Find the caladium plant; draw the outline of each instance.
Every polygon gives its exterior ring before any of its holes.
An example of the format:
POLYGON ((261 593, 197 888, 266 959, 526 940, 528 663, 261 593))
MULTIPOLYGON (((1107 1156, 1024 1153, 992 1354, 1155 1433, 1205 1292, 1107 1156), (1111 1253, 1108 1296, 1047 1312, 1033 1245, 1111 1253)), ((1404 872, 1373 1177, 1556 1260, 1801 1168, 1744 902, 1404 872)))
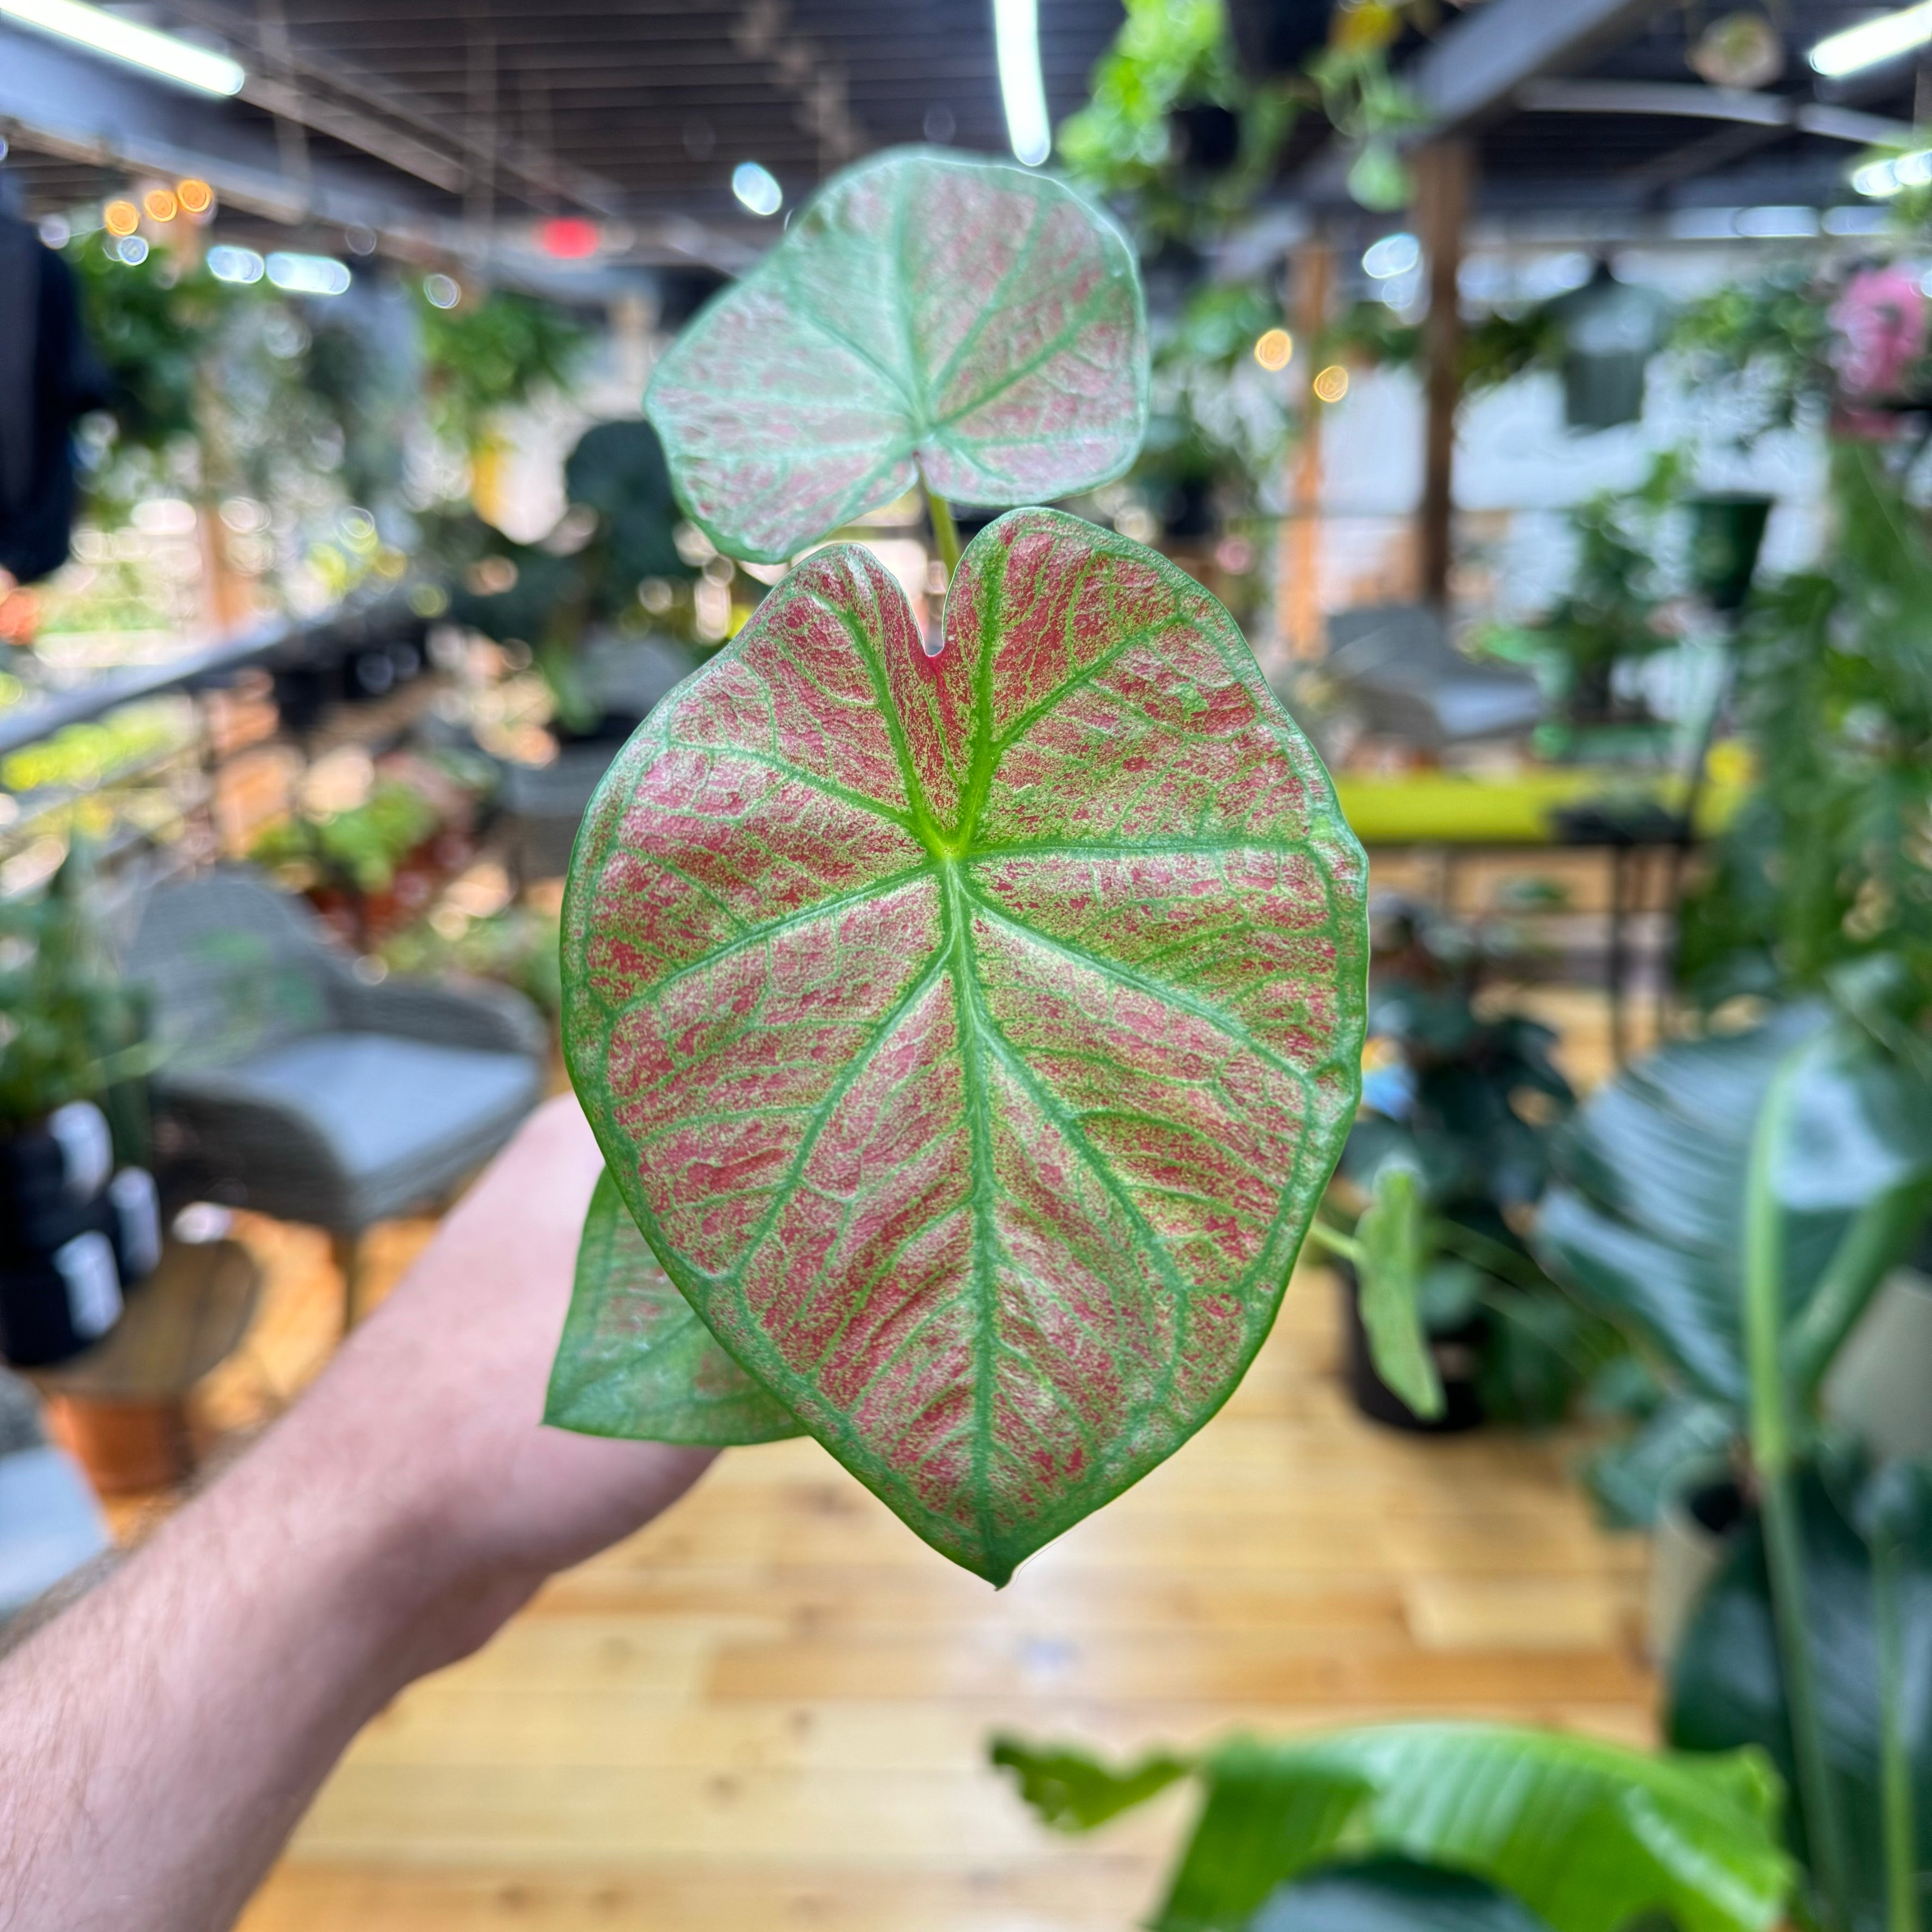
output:
POLYGON ((989 507, 1044 502, 1097 487, 1126 469, 1145 434, 1149 363, 1142 296, 1130 245, 1109 220, 1058 181, 1013 166, 916 150, 891 152, 842 173, 815 198, 763 262, 699 314, 657 368, 646 407, 664 442, 676 491, 693 520, 728 554, 763 562, 785 562, 832 530, 924 483, 941 521, 946 500, 989 507))
MULTIPOLYGON (((992 1580, 1172 1454, 1230 1394, 1265 1334, 1358 1100, 1366 949, 1364 860, 1317 758, 1270 692, 1237 626, 1212 596, 1153 550, 1059 512, 1024 508, 986 527, 957 561, 938 633, 923 635, 898 584, 862 546, 830 544, 790 572, 723 652, 655 711, 610 769, 579 834, 564 913, 565 1051, 618 1198, 702 1328, 639 1307, 638 1255, 613 1236, 610 1196, 594 1204, 573 1314, 553 1378, 552 1419, 601 1432, 748 1441, 780 1432, 727 1418, 752 1383, 944 1553, 992 1580), (646 1376, 623 1360, 662 1332, 682 1366, 646 1376), (703 1413, 667 1423, 662 1400, 683 1373, 703 1413)), ((1082 352, 1114 371, 1131 343, 1082 352)))

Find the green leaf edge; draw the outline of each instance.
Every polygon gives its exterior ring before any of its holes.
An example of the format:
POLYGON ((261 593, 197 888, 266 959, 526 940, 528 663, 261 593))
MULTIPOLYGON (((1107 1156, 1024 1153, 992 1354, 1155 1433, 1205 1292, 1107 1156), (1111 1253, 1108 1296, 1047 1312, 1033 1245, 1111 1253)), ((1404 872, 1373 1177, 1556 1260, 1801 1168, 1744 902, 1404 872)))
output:
MULTIPOLYGON (((572 1346, 593 1337, 615 1250, 632 1239, 644 1247, 662 1271, 663 1264, 638 1228, 608 1167, 599 1175, 588 1207, 577 1256, 571 1304, 551 1369, 543 1420, 546 1424, 589 1436, 692 1446, 742 1446, 802 1436, 804 1427, 758 1378, 736 1409, 742 1418, 736 1425, 726 1418, 724 1403, 690 1397, 686 1406, 668 1400, 662 1408, 626 1426, 612 1426, 604 1408, 591 1406, 591 1399, 612 1371, 572 1380, 568 1370, 580 1357, 572 1346)), ((747 1375, 710 1334, 701 1316, 687 1300, 685 1305, 703 1353, 713 1352, 747 1375)), ((686 1340, 690 1331, 682 1331, 656 1345, 663 1348, 686 1340)))
MULTIPOLYGON (((680 487, 676 439, 650 412, 650 392, 666 368, 674 368, 679 346, 701 330, 716 310, 760 279, 781 280, 784 250, 809 246, 802 219, 828 194, 865 172, 911 159, 935 162, 967 172, 1012 173, 1033 184, 1051 183, 1082 206, 1102 236, 1103 248, 1118 251, 1133 298, 1138 338, 1144 346, 1148 338, 1145 291, 1138 270, 1138 254, 1124 229, 1106 208, 1058 172, 1047 173, 1003 160, 918 143, 884 150, 830 178, 800 206, 796 234, 789 226, 773 248, 747 273, 707 298, 681 328, 676 340, 653 368, 643 398, 645 413, 665 448, 674 494, 683 514, 724 555, 749 562, 789 565, 799 554, 750 548, 692 508, 680 487)), ((1106 487, 1130 470, 1144 442, 1151 405, 1151 357, 1145 352, 1135 358, 1135 410, 1140 428, 1132 452, 1117 468, 1082 485, 1082 492, 1106 487)), ((916 439, 878 464, 874 475, 885 478, 900 463, 916 463, 916 439)), ((902 490, 887 490, 852 513, 848 523, 896 500, 902 490)), ((974 504, 978 508, 1010 508, 1027 506, 974 504)))

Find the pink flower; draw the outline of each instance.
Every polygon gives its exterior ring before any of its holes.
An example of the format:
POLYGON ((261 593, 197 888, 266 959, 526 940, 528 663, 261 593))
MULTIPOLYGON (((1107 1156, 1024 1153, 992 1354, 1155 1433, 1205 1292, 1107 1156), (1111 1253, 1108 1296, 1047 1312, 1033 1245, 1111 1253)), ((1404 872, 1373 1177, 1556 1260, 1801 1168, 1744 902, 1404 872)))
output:
POLYGON ((1886 400, 1900 395, 1907 371, 1926 350, 1927 302, 1916 278, 1898 266, 1888 265, 1859 270, 1850 278, 1828 317, 1838 337, 1831 358, 1846 398, 1857 400, 1886 400))

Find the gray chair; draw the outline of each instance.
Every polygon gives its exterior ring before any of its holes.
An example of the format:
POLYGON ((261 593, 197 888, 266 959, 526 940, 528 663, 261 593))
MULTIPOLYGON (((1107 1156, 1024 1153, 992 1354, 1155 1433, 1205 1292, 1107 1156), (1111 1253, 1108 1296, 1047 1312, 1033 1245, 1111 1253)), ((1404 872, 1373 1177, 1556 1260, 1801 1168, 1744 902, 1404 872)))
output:
POLYGON ((280 1218, 319 1226, 331 1232, 345 1278, 346 1319, 358 1313, 359 1238, 374 1223, 435 1202, 504 1144, 542 1096, 548 1041, 542 1021, 526 1000, 505 988, 454 990, 426 982, 363 981, 306 907, 273 890, 259 874, 236 868, 157 890, 143 910, 129 951, 128 976, 151 988, 160 1063, 152 1084, 176 1157, 201 1190, 280 1218))
POLYGON ((1514 667, 1473 662, 1453 648, 1440 615, 1422 605, 1393 604, 1360 608, 1336 614, 1328 622, 1329 652, 1322 668, 1360 714, 1364 728, 1436 749, 1453 742, 1511 736, 1529 731, 1540 722, 1544 704, 1534 676, 1514 667))

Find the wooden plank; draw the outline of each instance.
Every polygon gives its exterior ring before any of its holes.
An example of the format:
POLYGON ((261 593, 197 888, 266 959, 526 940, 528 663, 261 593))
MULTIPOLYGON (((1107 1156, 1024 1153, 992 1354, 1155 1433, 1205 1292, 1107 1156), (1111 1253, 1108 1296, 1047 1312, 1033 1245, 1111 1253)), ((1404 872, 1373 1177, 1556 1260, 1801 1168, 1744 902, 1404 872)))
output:
MULTIPOLYGON (((1552 1724, 1636 1742, 1653 1736, 1653 1688, 1635 1648, 1643 1545, 1600 1534, 1569 1476, 1578 1440, 1490 1434, 1437 1442, 1376 1429, 1354 1414, 1335 1379, 1336 1300, 1328 1277, 1312 1269, 1293 1286, 1275 1334, 1228 1407, 1172 1461, 994 1591, 932 1553, 810 1442, 730 1453, 665 1520, 551 1585, 479 1655, 411 1689, 362 1736, 243 1922, 243 1932, 562 1932, 815 1928, 863 1932, 1118 1932, 1147 1911, 1186 1814, 1186 1793, 1092 1840, 1062 1840, 1039 1828, 985 1759, 994 1731, 1077 1740, 1122 1756, 1163 1742, 1190 1749, 1236 1728, 1281 1733, 1442 1714, 1552 1724)), ((338 1293, 319 1241, 254 1222, 271 1280, 260 1324, 271 1378, 286 1388, 311 1374, 338 1293)), ((422 1222, 378 1237, 384 1275, 393 1276, 427 1230, 422 1222)))

